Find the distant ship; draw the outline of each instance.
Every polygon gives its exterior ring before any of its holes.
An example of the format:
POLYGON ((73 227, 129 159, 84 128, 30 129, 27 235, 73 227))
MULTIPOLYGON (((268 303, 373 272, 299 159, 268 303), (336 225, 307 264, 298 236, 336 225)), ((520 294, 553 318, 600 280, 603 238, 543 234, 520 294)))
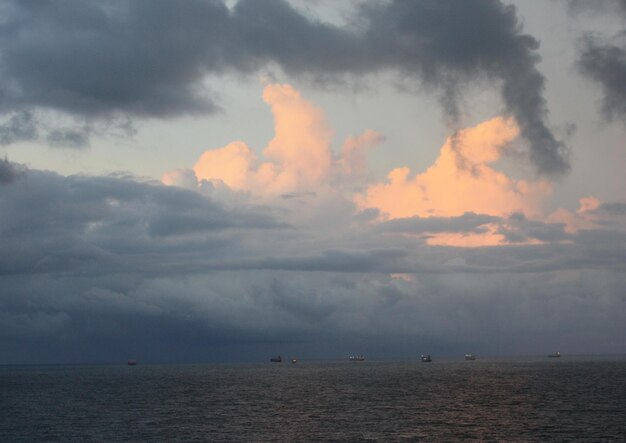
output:
POLYGON ((432 362, 431 356, 427 354, 428 355, 421 355, 421 361, 424 362, 432 362))
POLYGON ((365 361, 365 357, 361 354, 362 355, 355 356, 351 356, 349 357, 349 361, 365 361))
POLYGON ((471 361, 476 360, 476 356, 474 354, 470 353, 466 353, 464 357, 465 359, 466 360, 471 361))
POLYGON ((297 363, 297 359, 295 358, 294 357, 291 361, 292 364, 296 364, 297 363))
POLYGON ((270 362, 281 363, 282 361, 282 359, 280 355, 279 356, 271 358, 270 361, 270 362))
POLYGON ((558 351, 553 354, 549 354, 548 357, 551 358, 558 358, 562 355, 560 355, 560 352, 559 352, 558 351))
POLYGON ((134 360, 128 360, 127 364, 130 366, 134 366, 138 363, 134 360))

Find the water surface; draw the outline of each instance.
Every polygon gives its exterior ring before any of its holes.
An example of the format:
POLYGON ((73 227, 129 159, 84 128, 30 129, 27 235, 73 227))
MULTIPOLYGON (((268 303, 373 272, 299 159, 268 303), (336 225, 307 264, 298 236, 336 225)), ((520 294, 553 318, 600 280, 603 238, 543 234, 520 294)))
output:
POLYGON ((626 361, 622 359, 561 359, 530 361, 435 361, 431 363, 409 362, 345 362, 219 365, 17 367, 0 367, 0 441, 383 441, 453 441, 457 440, 526 441, 624 441, 626 434, 626 361))

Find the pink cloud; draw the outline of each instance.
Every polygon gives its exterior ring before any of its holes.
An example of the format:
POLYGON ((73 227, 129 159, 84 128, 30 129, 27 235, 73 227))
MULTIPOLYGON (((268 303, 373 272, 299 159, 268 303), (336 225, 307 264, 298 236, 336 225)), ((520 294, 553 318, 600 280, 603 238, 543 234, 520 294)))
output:
POLYGON ((579 200, 579 208, 574 212, 568 210, 563 208, 559 208, 547 217, 547 221, 554 223, 563 223, 567 232, 572 233, 585 229, 594 229, 598 227, 597 221, 594 212, 594 210, 598 209, 602 203, 602 201, 595 197, 585 197, 580 199, 579 200))
POLYGON ((257 161, 254 153, 243 141, 235 141, 221 148, 205 151, 201 156, 193 168, 198 180, 216 181, 220 181, 232 189, 237 190, 242 190, 249 189, 253 182, 253 173, 257 161))
POLYGON ((489 165, 501 156, 505 147, 519 135, 519 130, 513 119, 497 117, 476 126, 459 131, 454 137, 449 137, 443 146, 435 163, 424 172, 412 176, 408 167, 396 168, 389 173, 386 181, 370 185, 365 193, 356 196, 356 202, 359 208, 377 208, 389 218, 417 216, 456 216, 469 212, 501 216, 516 212, 523 212, 532 216, 541 213, 541 204, 551 191, 551 184, 546 181, 515 180, 489 165))
MULTIPOLYGON (((373 184, 362 194, 356 195, 355 202, 360 209, 377 208, 386 219, 417 216, 423 217, 436 216, 448 217, 462 215, 465 211, 504 217, 517 211, 532 217, 540 216, 544 200, 551 194, 552 185, 544 180, 531 181, 514 179, 493 167, 492 163, 499 159, 508 144, 519 136, 519 128, 512 118, 497 117, 471 128, 464 129, 446 140, 435 163, 425 171, 412 176, 409 168, 403 167, 392 170, 385 181, 373 184)), ((504 238, 495 232, 495 227, 487 232, 479 234, 438 234, 429 239, 430 244, 451 244, 460 246, 498 245, 504 238)))
MULTIPOLYGON (((264 87, 263 99, 271 108, 274 117, 275 135, 263 151, 260 159, 244 141, 236 141, 220 148, 205 151, 192 168, 198 182, 207 181, 219 186, 224 185, 232 190, 248 192, 255 195, 278 195, 291 192, 321 191, 320 189, 365 176, 367 169, 366 157, 368 152, 383 141, 383 136, 369 129, 359 136, 347 138, 339 155, 334 155, 331 146, 334 133, 322 110, 306 99, 294 88, 287 84, 269 84, 264 87)), ((182 183, 182 173, 174 171, 163 175, 164 184, 178 185, 182 183)))

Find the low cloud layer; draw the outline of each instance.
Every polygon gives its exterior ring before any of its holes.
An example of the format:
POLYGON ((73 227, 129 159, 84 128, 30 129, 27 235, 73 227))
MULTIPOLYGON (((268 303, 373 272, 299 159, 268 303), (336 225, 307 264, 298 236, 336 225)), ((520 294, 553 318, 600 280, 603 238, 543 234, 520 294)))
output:
MULTIPOLYGON (((343 358, 355 349, 372 357, 398 358, 425 348, 443 355, 460 355, 469 349, 482 355, 531 354, 553 352, 620 352, 625 343, 623 291, 626 259, 626 213, 623 203, 605 203, 585 211, 597 227, 567 234, 564 224, 540 222, 516 213, 508 217, 469 213, 454 217, 416 217, 371 224, 371 220, 345 219, 318 206, 324 217, 333 217, 335 235, 295 221, 284 209, 237 204, 232 208, 200 192, 138 181, 132 178, 64 176, 20 167, 4 160, 0 186, 0 359, 3 363, 38 362, 123 361, 130 357, 148 361, 264 360, 274 353, 290 353, 306 358, 343 358), (509 244, 486 248, 429 246, 426 238, 434 233, 473 234, 495 223, 509 244)), ((297 198, 288 200, 298 210, 297 198)))
MULTIPOLYGON (((239 0, 231 10, 223 2, 194 0, 182 4, 170 0, 117 2, 113 5, 90 1, 65 0, 53 3, 8 1, 2 8, 4 18, 0 26, 1 96, 0 113, 6 114, 37 110, 57 111, 71 116, 97 120, 122 116, 167 118, 173 116, 216 112, 220 108, 206 83, 206 78, 235 73, 250 74, 275 64, 292 77, 329 81, 390 71, 434 91, 440 96, 444 111, 452 121, 459 118, 458 98, 468 85, 478 83, 494 85, 500 90, 506 109, 517 121, 530 147, 530 157, 539 172, 548 174, 563 172, 568 168, 567 148, 552 134, 547 121, 548 110, 543 94, 545 79, 536 68, 538 41, 523 32, 514 7, 505 5, 498 0, 478 0, 470 2, 440 1, 366 3, 357 8, 348 26, 337 26, 304 16, 284 0, 239 0)), ((56 132, 48 137, 52 142, 63 140, 72 146, 84 140, 56 132)))

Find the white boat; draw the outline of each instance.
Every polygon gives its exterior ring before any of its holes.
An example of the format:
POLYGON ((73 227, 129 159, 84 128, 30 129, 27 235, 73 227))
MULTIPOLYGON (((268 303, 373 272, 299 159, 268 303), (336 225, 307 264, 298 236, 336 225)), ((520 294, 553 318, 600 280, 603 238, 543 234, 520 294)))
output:
POLYGON ((357 356, 356 355, 352 356, 349 357, 349 361, 365 361, 365 358, 362 354, 357 356))
POLYGON ((466 359, 464 360, 471 361, 476 360, 476 356, 474 354, 470 353, 466 353, 464 357, 466 359))
POLYGON ((553 354, 549 354, 548 357, 551 358, 559 358, 561 356, 559 351, 558 351, 553 354))
POLYGON ((432 362, 431 356, 428 354, 424 355, 421 355, 421 361, 424 362, 432 362))

